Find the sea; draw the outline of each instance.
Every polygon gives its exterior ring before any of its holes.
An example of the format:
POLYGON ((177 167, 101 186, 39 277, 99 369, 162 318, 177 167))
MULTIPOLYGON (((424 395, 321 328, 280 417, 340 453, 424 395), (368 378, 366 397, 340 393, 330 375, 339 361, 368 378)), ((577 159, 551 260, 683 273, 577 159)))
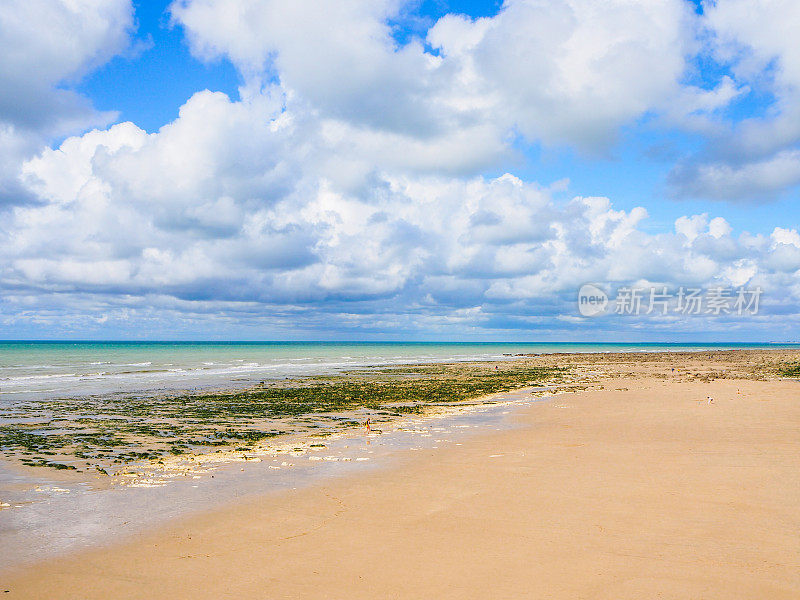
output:
POLYGON ((528 343, 318 342, 145 342, 123 341, 0 341, 0 403, 55 398, 81 397, 121 393, 141 394, 243 387, 262 381, 313 375, 329 374, 357 368, 372 368, 399 364, 462 361, 493 361, 529 353, 586 352, 674 351, 744 348, 798 347, 796 344, 612 343, 532 342, 528 343))

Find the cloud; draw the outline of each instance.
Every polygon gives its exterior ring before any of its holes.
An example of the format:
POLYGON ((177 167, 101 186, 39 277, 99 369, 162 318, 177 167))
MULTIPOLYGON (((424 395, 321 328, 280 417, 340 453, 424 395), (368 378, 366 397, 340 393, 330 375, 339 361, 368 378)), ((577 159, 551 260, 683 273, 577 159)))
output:
POLYGON ((151 135, 128 122, 70 138, 26 163, 23 182, 40 204, 15 208, 6 227, 0 257, 3 302, 12 319, 23 319, 22 305, 39 319, 69 310, 99 311, 117 324, 124 316, 158 310, 252 324, 271 315, 280 323, 290 315, 297 327, 363 328, 369 322, 387 329, 426 325, 447 332, 471 319, 477 327, 523 326, 534 313, 545 319, 571 313, 572 294, 585 281, 616 282, 650 281, 671 285, 744 285, 756 282, 788 302, 793 296, 786 282, 800 266, 800 237, 795 230, 777 228, 770 237, 736 235, 724 219, 702 215, 679 218, 672 233, 646 233, 646 209, 617 210, 607 197, 578 197, 566 203, 554 200, 548 188, 507 174, 492 178, 425 174, 378 155, 370 172, 338 179, 334 173, 364 159, 348 142, 326 135, 318 120, 305 113, 296 114, 277 93, 234 102, 222 93, 198 92, 181 109, 177 119, 151 135))
POLYGON ((67 87, 127 47, 133 22, 133 11, 130 0, 72 0, 10 0, 0 4, 0 47, 4 48, 0 67, 0 210, 5 205, 23 203, 31 200, 16 180, 20 163, 30 157, 53 138, 82 131, 89 127, 107 125, 116 114, 95 111, 88 99, 67 87))
POLYGON ((745 201, 755 199, 772 199, 800 183, 800 149, 795 150, 783 150, 765 159, 736 164, 721 161, 706 163, 695 163, 691 160, 680 163, 670 174, 669 182, 680 195, 709 198, 719 200, 730 200, 745 201))
POLYGON ((712 131, 706 148, 697 155, 686 158, 677 164, 670 176, 670 183, 676 196, 741 201, 768 201, 780 196, 800 183, 800 77, 800 49, 792 38, 793 24, 800 20, 800 4, 785 0, 761 0, 754 2, 739 0, 705 3, 704 23, 709 39, 709 58, 716 60, 720 68, 728 68, 744 98, 750 90, 773 97, 763 116, 734 120, 721 130, 712 131))
POLYGON ((469 52, 458 52, 462 31, 453 36, 439 29, 441 21, 428 36, 441 46, 446 57, 453 47, 456 55, 467 56, 474 64, 480 80, 497 98, 497 109, 531 141, 540 140, 552 145, 570 144, 585 150, 606 149, 613 141, 619 127, 661 107, 664 99, 676 94, 692 45, 687 26, 691 17, 684 1, 659 0, 642 5, 623 1, 599 3, 584 0, 560 0, 556 2, 526 1, 507 2, 496 17, 475 22, 473 26, 484 33, 479 41, 471 45, 469 52))
POLYGON ((603 3, 602 9, 589 0, 508 0, 496 17, 476 19, 458 15, 446 15, 427 32, 425 40, 436 52, 428 52, 420 39, 398 46, 388 22, 403 6, 399 1, 361 2, 352 0, 321 4, 313 2, 178 0, 170 8, 173 19, 184 27, 194 55, 206 60, 224 57, 232 61, 249 81, 276 78, 323 117, 340 120, 350 126, 415 137, 428 143, 454 137, 456 130, 467 147, 487 143, 494 148, 513 131, 519 131, 532 142, 576 146, 589 152, 604 151, 613 141, 619 127, 666 106, 670 97, 679 93, 686 57, 693 48, 690 23, 693 14, 682 0, 659 0, 641 6, 624 0, 603 3))
POLYGON ((424 136, 441 126, 435 113, 441 101, 436 95, 432 78, 436 70, 436 59, 424 53, 419 41, 398 48, 387 21, 399 11, 401 4, 395 0, 367 2, 353 0, 325 3, 303 0, 296 2, 235 0, 231 2, 195 0, 174 2, 170 9, 173 19, 182 25, 195 55, 206 60, 224 56, 236 65, 248 81, 263 81, 271 75, 277 76, 284 85, 327 116, 344 120, 351 124, 404 133, 411 131, 424 136))
POLYGON ((723 2, 706 3, 704 17, 716 36, 717 52, 722 59, 733 62, 735 71, 740 78, 755 79, 763 76, 763 71, 777 61, 772 72, 774 83, 779 92, 796 91, 800 84, 800 50, 792 39, 795 24, 800 17, 800 6, 790 0, 727 0, 723 2))
POLYGON ((0 118, 18 129, 40 131, 58 135, 94 124, 106 124, 109 115, 97 115, 87 99, 58 85, 74 82, 127 47, 133 22, 133 11, 129 0, 107 0, 99 1, 77 0, 69 2, 54 0, 10 0, 0 6, 0 45, 4 48, 3 59, 0 63, 0 118))

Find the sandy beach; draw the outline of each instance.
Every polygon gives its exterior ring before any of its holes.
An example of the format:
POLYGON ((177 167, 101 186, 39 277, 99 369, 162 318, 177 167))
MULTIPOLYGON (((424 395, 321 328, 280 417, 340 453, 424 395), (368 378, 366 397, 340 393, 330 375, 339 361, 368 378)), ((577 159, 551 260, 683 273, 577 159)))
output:
MULTIPOLYGON (((391 468, 335 479, 314 486, 272 494, 180 520, 117 545, 89 550, 0 574, 0 590, 6 598, 548 598, 800 598, 800 384, 792 380, 723 378, 675 371, 665 360, 636 364, 613 358, 606 364, 602 385, 586 391, 560 395, 516 411, 514 429, 471 437, 459 445, 402 454, 391 468)), ((711 358, 696 361, 692 368, 714 370, 711 358)))

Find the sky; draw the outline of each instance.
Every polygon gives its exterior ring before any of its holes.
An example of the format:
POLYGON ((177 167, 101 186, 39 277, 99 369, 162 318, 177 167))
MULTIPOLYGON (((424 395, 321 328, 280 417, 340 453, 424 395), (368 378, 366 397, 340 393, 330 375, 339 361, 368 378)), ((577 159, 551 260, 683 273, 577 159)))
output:
POLYGON ((800 20, 800 4, 791 0, 605 0, 406 1, 400 0, 173 0, 6 0, 0 8, 0 339, 148 339, 526 341, 800 341, 800 46, 794 40, 800 20), (708 304, 695 314, 680 310, 680 289, 760 292, 758 309, 739 314, 731 300, 720 312, 708 304), (669 308, 628 314, 615 308, 621 289, 651 290, 667 288, 669 308), (607 313, 590 317, 579 312, 578 289, 591 282, 610 296, 607 313))

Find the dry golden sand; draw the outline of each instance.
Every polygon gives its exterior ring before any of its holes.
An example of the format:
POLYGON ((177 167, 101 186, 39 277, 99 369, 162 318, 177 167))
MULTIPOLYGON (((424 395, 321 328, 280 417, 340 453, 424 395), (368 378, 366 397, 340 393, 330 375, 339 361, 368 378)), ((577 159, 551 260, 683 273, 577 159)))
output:
POLYGON ((395 467, 242 503, 176 523, 123 544, 55 560, 1 576, 0 598, 371 598, 464 598, 755 599, 800 598, 800 382, 727 379, 693 381, 660 364, 642 366, 639 373, 603 380, 603 389, 558 396, 523 409, 517 417, 520 428, 464 440, 464 445, 407 454, 395 467))

